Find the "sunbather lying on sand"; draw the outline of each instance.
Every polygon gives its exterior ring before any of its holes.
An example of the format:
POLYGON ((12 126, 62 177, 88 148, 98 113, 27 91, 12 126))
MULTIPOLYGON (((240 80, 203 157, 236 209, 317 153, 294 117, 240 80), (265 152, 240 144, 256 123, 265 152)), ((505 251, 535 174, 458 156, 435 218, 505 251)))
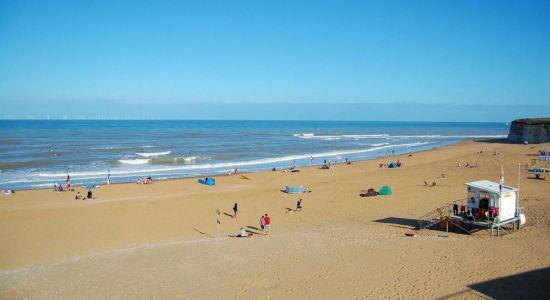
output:
POLYGON ((248 232, 243 228, 245 227, 241 227, 241 229, 238 235, 234 236, 237 237, 252 237, 253 234, 248 232))

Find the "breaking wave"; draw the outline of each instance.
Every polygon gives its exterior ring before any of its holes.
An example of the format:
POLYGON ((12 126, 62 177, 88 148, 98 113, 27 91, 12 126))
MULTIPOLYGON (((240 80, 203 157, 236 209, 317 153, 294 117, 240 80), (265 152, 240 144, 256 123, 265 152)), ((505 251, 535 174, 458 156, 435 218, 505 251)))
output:
POLYGON ((136 153, 136 155, 144 157, 149 157, 162 156, 171 154, 171 151, 166 151, 164 152, 148 152, 136 153))

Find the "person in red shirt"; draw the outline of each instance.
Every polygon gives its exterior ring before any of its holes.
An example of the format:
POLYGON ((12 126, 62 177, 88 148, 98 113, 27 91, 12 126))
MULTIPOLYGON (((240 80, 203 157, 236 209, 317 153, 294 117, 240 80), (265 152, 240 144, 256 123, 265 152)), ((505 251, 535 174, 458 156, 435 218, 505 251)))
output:
POLYGON ((270 216, 266 213, 264 217, 265 226, 265 230, 268 235, 270 232, 270 225, 271 223, 270 216))

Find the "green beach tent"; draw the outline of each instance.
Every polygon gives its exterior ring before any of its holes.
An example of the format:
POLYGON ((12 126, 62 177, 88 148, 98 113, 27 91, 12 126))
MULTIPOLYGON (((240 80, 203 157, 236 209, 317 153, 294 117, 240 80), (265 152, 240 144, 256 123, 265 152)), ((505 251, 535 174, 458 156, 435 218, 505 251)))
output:
POLYGON ((392 194, 392 190, 391 187, 388 186, 384 186, 380 189, 379 194, 380 195, 390 195, 392 194))

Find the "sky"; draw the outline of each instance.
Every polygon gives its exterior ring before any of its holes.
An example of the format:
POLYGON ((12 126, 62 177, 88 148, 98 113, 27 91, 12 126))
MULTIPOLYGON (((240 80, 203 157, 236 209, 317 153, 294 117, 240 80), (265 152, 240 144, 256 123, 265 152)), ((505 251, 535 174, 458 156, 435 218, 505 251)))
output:
POLYGON ((0 118, 151 118, 184 119, 313 119, 348 120, 504 121, 522 117, 550 117, 550 1, 190 1, 0 1, 0 118))

